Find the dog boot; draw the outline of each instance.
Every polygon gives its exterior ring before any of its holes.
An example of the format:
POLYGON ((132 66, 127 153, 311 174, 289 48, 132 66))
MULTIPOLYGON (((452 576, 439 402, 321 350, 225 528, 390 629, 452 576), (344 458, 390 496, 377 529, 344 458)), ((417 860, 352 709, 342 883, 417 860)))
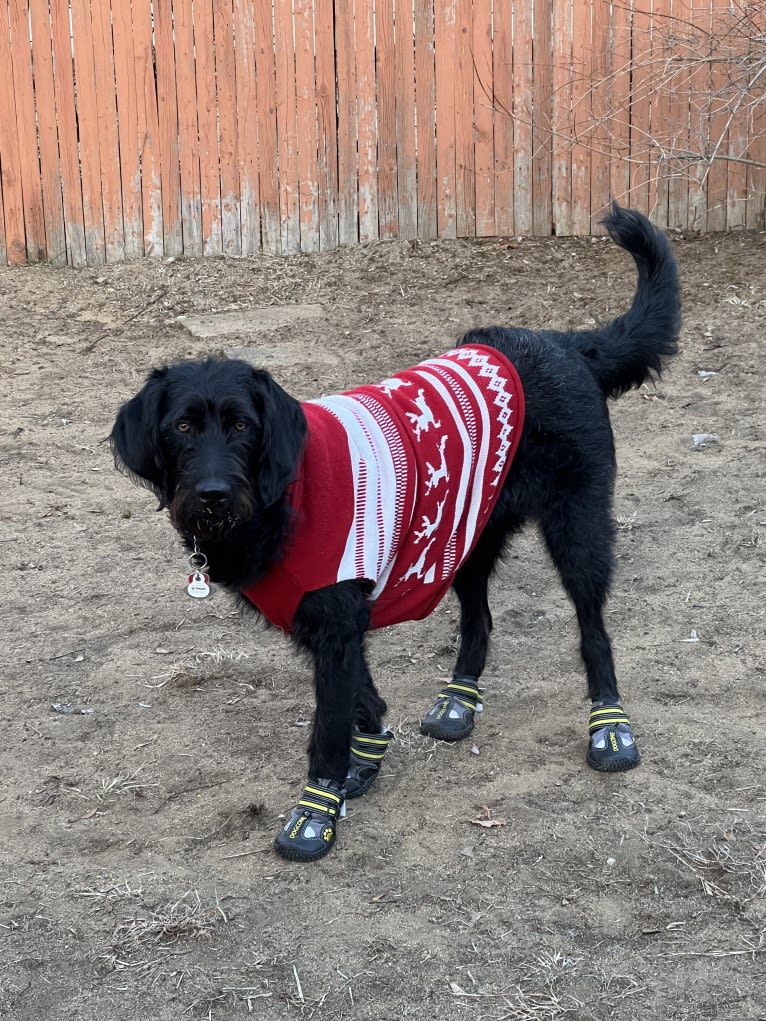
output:
POLYGON ((321 858, 331 850, 335 842, 337 821, 344 813, 345 791, 341 784, 328 779, 309 779, 296 806, 291 812, 284 826, 275 839, 275 849, 282 857, 294 861, 311 861, 321 858))
POLYGON ((386 749, 394 736, 392 731, 386 729, 378 734, 366 734, 354 727, 352 735, 350 761, 348 774, 346 780, 346 797, 350 799, 365 794, 377 777, 386 749))
POLYGON ((589 745, 586 762, 593 768, 600 771, 624 771, 639 765, 640 757, 633 735, 629 719, 619 702, 611 704, 593 703, 589 719, 589 745))
POLYGON ((465 738, 473 730, 475 713, 482 711, 483 707, 477 678, 465 676, 455 677, 441 690, 433 707, 421 722, 420 729, 423 734, 439 740, 453 741, 465 738))

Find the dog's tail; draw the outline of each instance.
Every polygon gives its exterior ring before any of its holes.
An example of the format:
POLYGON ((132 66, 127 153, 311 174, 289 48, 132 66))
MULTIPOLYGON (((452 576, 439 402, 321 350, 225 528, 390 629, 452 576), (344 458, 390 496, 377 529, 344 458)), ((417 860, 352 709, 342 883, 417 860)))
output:
POLYGON ((639 212, 622 208, 615 201, 602 221, 614 242, 631 254, 638 268, 638 281, 633 303, 629 311, 601 329, 575 334, 575 342, 587 361, 605 395, 616 397, 633 387, 639 386, 653 375, 660 376, 664 359, 676 353, 681 320, 680 290, 676 263, 667 237, 639 212))

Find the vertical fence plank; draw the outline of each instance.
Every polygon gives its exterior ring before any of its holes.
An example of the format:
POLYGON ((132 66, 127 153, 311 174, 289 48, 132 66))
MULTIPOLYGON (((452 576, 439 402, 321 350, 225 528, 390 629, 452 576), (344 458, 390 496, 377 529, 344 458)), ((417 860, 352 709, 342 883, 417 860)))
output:
POLYGON ((201 172, 200 167, 200 148, 197 124, 197 109, 194 46, 194 29, 191 6, 187 0, 174 0, 174 34, 179 136, 179 162, 181 189, 181 218, 184 253, 192 258, 203 255, 201 172))
POLYGON ((609 5, 599 0, 595 0, 592 7, 591 26, 591 67, 589 90, 591 129, 590 140, 590 234, 604 233, 600 220, 607 208, 610 196, 610 136, 609 99, 607 91, 609 87, 609 5))
POLYGON ((651 14, 640 4, 634 8, 631 50, 632 58, 632 84, 629 110, 631 147, 630 192, 630 205, 646 213, 649 211, 649 180, 651 176, 650 104, 651 58, 651 14))
POLYGON ((47 259, 55 265, 66 264, 66 242, 64 224, 61 171, 57 132, 50 14, 47 0, 30 0, 30 12, 33 62, 34 66, 36 110, 40 156, 46 251, 47 259))
MULTIPOLYGON (((5 223, 5 257, 9 263, 22 263, 26 261, 27 251, 25 231, 21 172, 22 168, 17 129, 16 106, 12 87, 6 92, 6 101, 0 104, 0 179, 2 183, 3 210, 5 223)), ((7 3, 0 3, 0 74, 4 83, 11 83, 13 79, 7 3)))
POLYGON ((456 234, 461 237, 474 235, 476 230, 476 210, 474 136, 472 28, 472 0, 456 0, 455 19, 455 44, 453 60, 454 71, 455 121, 454 126, 456 171, 455 182, 456 234))
POLYGON ((71 22, 75 79, 77 87, 77 116, 83 211, 87 264, 100 265, 106 261, 102 189, 103 172, 101 166, 98 123, 97 93, 90 0, 71 0, 71 22))
POLYGON ((194 47, 197 105, 197 126, 199 135, 200 181, 201 190, 203 255, 219 256, 223 253, 221 206, 221 185, 219 165, 218 132, 218 104, 216 88, 213 0, 197 0, 194 4, 194 47))
POLYGON ((104 228, 106 261, 110 263, 121 262, 125 257, 125 248, 119 142, 111 13, 109 2, 91 2, 91 27, 93 38, 94 78, 95 96, 97 111, 97 136, 101 173, 101 193, 104 228))
POLYGON ((436 161, 435 114, 434 17, 434 0, 414 0, 415 60, 415 89, 417 156, 417 221, 418 237, 425 241, 437 237, 436 161))
MULTIPOLYGON (((726 152, 727 138, 727 113, 724 96, 726 89, 726 69, 718 60, 718 37, 725 32, 725 21, 729 0, 711 0, 710 43, 710 55, 711 59, 709 89, 710 102, 709 111, 709 138, 706 143, 710 157, 716 152, 726 152)), ((708 168, 706 193, 707 201, 707 230, 712 231, 722 231, 726 229, 728 178, 728 166, 724 160, 713 159, 708 168)))
POLYGON ((332 250, 338 246, 338 213, 337 204, 338 182, 338 152, 336 82, 337 74, 335 49, 333 0, 315 0, 316 95, 317 109, 318 167, 319 240, 321 250, 332 250))
POLYGON ((157 113, 157 157, 159 166, 161 197, 161 216, 163 236, 163 253, 167 256, 179 256, 183 251, 179 154, 180 138, 176 76, 175 34, 173 23, 171 0, 154 0, 157 113))
POLYGON ((133 58, 135 66, 135 73, 138 146, 141 170, 141 190, 144 255, 163 255, 162 195, 161 188, 158 111, 157 107, 152 0, 133 0, 133 58))
POLYGON ((355 0, 356 63, 357 67, 357 114, 359 154, 358 174, 359 202, 359 239, 363 242, 378 238, 378 209, 379 205, 377 164, 378 140, 378 125, 376 103, 375 64, 375 22, 372 4, 365 0, 355 0))
POLYGON ((280 196, 280 171, 277 126, 278 111, 276 89, 276 59, 271 0, 255 0, 256 98, 259 203, 261 219, 261 244, 265 252, 276 253, 281 250, 280 196))
POLYGON ((434 6, 435 26, 435 62, 436 146, 437 178, 437 215, 438 233, 440 237, 456 237, 456 167, 455 122, 456 105, 454 65, 456 18, 456 0, 437 1, 434 6))
POLYGON ((494 196, 493 94, 492 37, 492 0, 475 0, 474 6, 471 43, 473 70, 473 106, 475 177, 475 232, 477 236, 491 236, 495 235, 494 196))
POLYGON ((655 13, 651 38, 652 52, 652 73, 655 83, 662 82, 652 88, 650 122, 652 172, 649 181, 649 208, 653 221, 663 229, 668 223, 669 184, 674 165, 667 158, 666 146, 671 122, 671 79, 668 73, 669 36, 672 32, 673 26, 668 3, 663 10, 655 13))
POLYGON ((572 73, 571 50, 571 0, 553 0, 553 40, 552 165, 552 206, 554 231, 558 235, 572 234, 572 179, 571 156, 572 151, 571 84, 572 73))
POLYGON ((138 101, 135 64, 133 46, 133 26, 131 5, 115 0, 112 10, 112 27, 114 42, 116 87, 125 246, 126 258, 138 258, 144 254, 143 233, 143 209, 141 191, 140 137, 138 131, 138 101))
POLYGON ((540 237, 552 233, 551 181, 551 145, 553 69, 551 7, 549 3, 535 2, 534 6, 533 45, 533 106, 534 116, 532 136, 532 170, 533 232, 540 237))
POLYGON ((609 30, 608 53, 608 82, 605 86, 604 100, 609 112, 607 122, 609 134, 609 197, 625 205, 630 204, 630 124, 631 78, 630 64, 631 56, 631 11, 626 4, 612 4, 609 30))
MULTIPOLYGON (((728 230, 745 227, 747 220, 748 188, 746 163, 740 161, 747 158, 749 119, 743 114, 747 106, 755 100, 753 90, 745 88, 743 71, 731 79, 727 94, 727 112, 731 113, 739 102, 742 114, 732 117, 729 124, 725 149, 732 158, 728 163, 727 186, 727 213, 726 226, 728 230)), ((726 31, 725 52, 734 66, 742 68, 753 62, 753 39, 748 37, 741 28, 741 14, 735 16, 735 7, 730 7, 726 20, 726 31)), ((766 10, 762 10, 760 21, 762 29, 766 29, 766 10)), ((756 5, 752 4, 753 13, 756 5)))
POLYGON ((68 0, 51 0, 51 20, 53 36, 54 81, 59 147, 61 159, 62 189, 66 237, 67 259, 70 264, 78 267, 86 265, 86 252, 81 183, 80 178, 79 153, 73 71, 70 20, 70 10, 68 0))
POLYGON ((338 1, 335 10, 335 40, 337 60, 338 134, 338 236, 340 245, 355 244, 358 240, 358 200, 356 60, 354 30, 354 4, 338 1))
POLYGON ((514 101, 513 86, 513 27, 511 6, 497 3, 494 10, 493 66, 494 78, 493 104, 494 114, 493 136, 494 148, 495 228, 498 235, 514 233, 514 131, 513 108, 514 101))
POLYGON ((239 198, 238 207, 235 211, 239 219, 240 253, 249 257, 261 249, 260 198, 258 163, 258 112, 257 89, 256 28, 257 16, 253 0, 234 0, 233 17, 235 48, 234 58, 235 62, 236 104, 235 113, 238 136, 236 170, 238 182, 237 191, 239 198))
MULTIPOLYGON (((11 28, 11 55, 13 67, 12 84, 15 101, 16 121, 26 240, 26 255, 30 259, 35 261, 45 256, 45 231, 35 112, 28 0, 11 0, 10 8, 11 28)), ((11 92, 11 80, 6 78, 6 86, 11 92)))
POLYGON ((691 5, 690 0, 672 0, 671 13, 672 18, 673 48, 669 56, 676 69, 669 78, 669 115, 666 131, 671 160, 669 168, 668 191, 668 227, 684 229, 688 226, 689 195, 689 162, 680 155, 691 150, 689 93, 690 75, 690 63, 696 56, 693 35, 690 31, 691 5))
POLYGON ((277 131, 279 172, 281 253, 288 254, 299 252, 301 243, 298 174, 295 75, 295 59, 292 4, 291 0, 274 0, 276 64, 276 108, 278 112, 278 124, 277 131))
POLYGON ((592 51, 591 22, 594 0, 572 4, 572 106, 571 135, 573 142, 571 153, 571 190, 572 200, 570 232, 577 235, 589 233, 591 221, 591 158, 592 142, 590 98, 592 51))
POLYGON ((295 41, 295 72, 300 228, 300 251, 311 252, 319 250, 318 173, 318 152, 315 67, 314 52, 313 0, 295 0, 294 13, 295 41))
POLYGON ((533 217, 532 210, 533 186, 532 181, 533 123, 533 12, 534 0, 518 0, 514 5, 513 50, 513 107, 514 129, 514 220, 516 234, 528 234, 532 232, 533 217))
POLYGON ((415 36, 412 0, 397 0, 396 15, 396 153, 399 237, 413 239, 417 236, 417 156, 415 110, 415 59, 414 44, 415 36))
MULTIPOLYGON (((707 92, 710 79, 709 45, 706 41, 709 36, 711 17, 710 9, 701 9, 693 6, 689 23, 694 41, 694 65, 689 76, 690 136, 690 147, 700 153, 706 148, 709 123, 708 113, 700 102, 707 92)), ((706 197, 706 182, 707 166, 701 157, 691 163, 689 168, 688 213, 688 226, 695 230, 705 231, 707 220, 706 197)))
MULTIPOLYGON (((765 215, 766 211, 766 102, 762 101, 753 106, 749 128, 750 143, 746 155, 751 162, 747 169, 748 199, 746 217, 746 227, 753 229, 766 227, 765 215)), ((762 87, 760 96, 764 96, 762 87)))
POLYGON ((237 110, 237 90, 234 17, 232 0, 213 0, 215 73, 217 94, 219 161, 221 207, 222 255, 237 256, 242 252, 240 214, 239 136, 237 110))
POLYGON ((376 63, 378 139, 378 179, 379 229, 381 238, 396 237, 399 232, 399 222, 396 137, 396 60, 394 34, 394 0, 380 0, 376 5, 376 63))

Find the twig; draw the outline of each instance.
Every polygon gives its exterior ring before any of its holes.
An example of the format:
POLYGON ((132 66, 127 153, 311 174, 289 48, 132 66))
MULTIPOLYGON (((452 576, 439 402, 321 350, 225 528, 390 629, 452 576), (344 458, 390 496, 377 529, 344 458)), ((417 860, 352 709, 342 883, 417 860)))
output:
POLYGON ((305 1002, 305 1000, 300 980, 298 974, 296 966, 293 963, 293 971, 297 990, 298 996, 301 1002, 305 1002))

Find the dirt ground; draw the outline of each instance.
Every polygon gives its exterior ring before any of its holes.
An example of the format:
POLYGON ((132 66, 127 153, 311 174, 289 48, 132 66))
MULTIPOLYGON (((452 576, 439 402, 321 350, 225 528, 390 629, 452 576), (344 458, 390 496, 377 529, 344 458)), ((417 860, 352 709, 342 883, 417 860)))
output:
POLYGON ((295 259, 156 261, 79 272, 35 267, 0 271, 2 534, 3 570, 0 829, 0 1016, 7 1018, 156 1021, 258 1017, 544 1021, 561 1018, 657 1021, 766 1019, 765 579, 764 392, 766 305, 766 234, 674 238, 684 286, 683 350, 659 385, 630 393, 611 406, 618 448, 618 568, 608 615, 621 685, 643 754, 642 767, 627 775, 601 776, 586 768, 587 705, 573 614, 534 531, 519 538, 494 588, 495 644, 485 680, 486 708, 472 739, 453 747, 420 737, 417 723, 453 664, 457 607, 451 596, 428 621, 374 634, 369 656, 397 735, 374 792, 351 805, 334 853, 317 865, 291 865, 274 856, 271 841, 303 782, 312 696, 310 672, 280 635, 257 624, 222 590, 201 602, 185 595, 187 562, 175 534, 151 496, 114 471, 105 439, 117 408, 156 363, 218 350, 223 342, 195 339, 177 320, 185 314, 306 303, 321 304, 321 318, 225 340, 259 347, 263 363, 298 398, 374 380, 443 349, 468 327, 494 323, 578 327, 623 311, 636 281, 631 260, 605 239, 388 243, 295 259), (698 432, 720 437, 695 450, 698 432))

